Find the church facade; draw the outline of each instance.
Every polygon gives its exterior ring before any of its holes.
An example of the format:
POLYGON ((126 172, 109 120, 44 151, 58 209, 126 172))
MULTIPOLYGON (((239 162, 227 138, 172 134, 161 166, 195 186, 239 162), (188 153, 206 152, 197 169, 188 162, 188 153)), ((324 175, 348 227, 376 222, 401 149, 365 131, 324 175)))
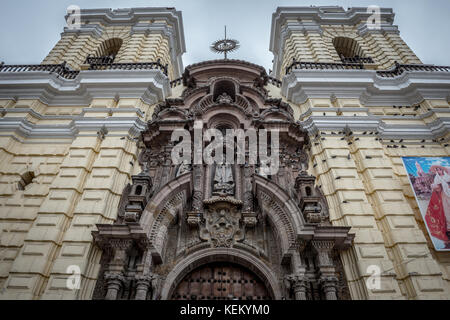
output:
POLYGON ((95 9, 81 10, 81 24, 77 29, 65 28, 60 40, 40 65, 0 65, 0 299, 247 300, 449 299, 450 295, 450 239, 446 213, 447 170, 442 161, 449 157, 450 67, 423 64, 401 38, 391 9, 380 9, 378 27, 370 28, 371 13, 365 8, 315 7, 279 7, 273 15, 269 50, 275 55, 271 72, 250 62, 227 58, 196 63, 182 67, 185 39, 181 12, 171 8, 95 9), (211 132, 215 132, 214 141, 230 132, 240 132, 222 146, 225 155, 231 154, 233 161, 209 162, 194 156, 207 150, 211 132), (277 171, 266 171, 263 157, 255 157, 263 139, 270 154, 277 155, 277 171), (440 159, 442 165, 425 166, 420 159, 440 159), (416 171, 409 171, 409 158, 416 164, 416 171), (423 211, 424 200, 433 208, 423 211), (176 156, 183 154, 183 161, 175 161, 176 156))

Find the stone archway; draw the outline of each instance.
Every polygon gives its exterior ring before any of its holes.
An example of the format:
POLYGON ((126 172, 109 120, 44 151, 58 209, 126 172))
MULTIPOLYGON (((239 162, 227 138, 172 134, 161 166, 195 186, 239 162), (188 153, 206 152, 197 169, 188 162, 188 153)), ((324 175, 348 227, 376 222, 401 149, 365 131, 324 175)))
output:
MULTIPOLYGON (((278 279, 275 278, 273 270, 263 262, 247 252, 238 249, 230 248, 209 248, 195 252, 185 259, 178 263, 168 275, 161 291, 161 299, 165 300, 173 298, 183 281, 192 279, 196 276, 195 280, 203 278, 207 281, 207 274, 201 275, 196 274, 197 270, 207 272, 208 268, 212 271, 221 272, 220 268, 229 268, 230 271, 238 273, 234 277, 228 278, 226 273, 222 279, 222 275, 216 274, 216 280, 230 280, 230 285, 233 280, 243 280, 245 285, 245 280, 254 282, 247 282, 254 291, 250 299, 254 297, 258 300, 267 299, 271 299, 280 300, 282 296, 278 279)), ((238 293, 225 291, 226 297, 218 296, 216 297, 227 298, 229 294, 238 293)), ((246 300, 250 295, 245 296, 245 292, 240 297, 246 300)), ((222 287, 216 286, 216 289, 221 288, 220 294, 222 292, 222 287)), ((208 290, 208 285, 206 285, 204 290, 208 290)), ((190 296, 184 299, 193 299, 190 296)), ((213 293, 209 298, 214 298, 213 293)), ((214 274, 211 279, 214 281, 214 274)), ((233 295, 233 298, 240 298, 233 295)), ((174 299, 183 299, 179 297, 174 299)))
POLYGON ((244 267, 238 264, 227 262, 213 262, 199 267, 188 274, 180 281, 171 296, 171 300, 264 300, 271 299, 268 289, 260 278, 255 273, 244 267))
MULTIPOLYGON (((315 185, 315 177, 308 175, 307 132, 294 121, 292 108, 280 99, 268 98, 264 88, 267 78, 263 69, 239 61, 215 61, 197 65, 187 69, 183 81, 188 85, 182 97, 169 99, 157 105, 151 119, 142 135, 142 141, 145 147, 139 155, 139 162, 143 170, 138 176, 132 176, 133 184, 124 189, 118 212, 118 218, 113 225, 99 223, 93 234, 95 241, 104 251, 103 268, 98 280, 99 296, 108 299, 170 299, 185 279, 232 281, 222 277, 223 268, 230 268, 240 274, 237 280, 260 280, 267 292, 248 297, 303 300, 316 298, 337 299, 339 287, 336 265, 332 260, 333 252, 348 248, 354 235, 348 235, 349 227, 330 225, 325 197, 315 185), (199 133, 204 136, 209 128, 229 128, 245 130, 276 130, 279 141, 279 170, 269 175, 262 171, 263 163, 250 161, 251 146, 244 146, 245 156, 243 163, 225 163, 221 170, 216 170, 216 163, 197 163, 190 154, 192 162, 184 164, 183 171, 173 161, 172 152, 178 152, 170 138, 175 130, 188 130, 191 138, 199 133), (228 88, 214 99, 211 76, 233 78, 241 87, 234 95, 228 88), (206 277, 195 276, 194 270, 203 267, 210 276, 206 277), (220 270, 219 278, 212 276, 220 270), (217 261, 220 265, 210 266, 217 261)), ((221 293, 218 297, 210 291, 210 298, 225 298, 221 293)), ((199 295, 188 290, 181 295, 199 295)))

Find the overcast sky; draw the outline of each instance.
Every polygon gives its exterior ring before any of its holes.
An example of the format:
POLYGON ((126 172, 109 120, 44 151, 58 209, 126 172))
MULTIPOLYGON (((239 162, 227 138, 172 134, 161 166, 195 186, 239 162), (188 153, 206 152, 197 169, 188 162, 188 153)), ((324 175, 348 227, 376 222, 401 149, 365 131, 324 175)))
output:
POLYGON ((0 60, 8 64, 39 64, 59 39, 66 23, 64 17, 68 6, 72 4, 85 8, 120 8, 157 6, 158 7, 173 7, 182 11, 187 51, 184 55, 184 66, 201 61, 219 58, 220 56, 210 51, 209 47, 212 42, 223 37, 224 25, 227 25, 228 37, 239 40, 242 46, 237 52, 230 54, 229 58, 243 59, 263 66, 267 69, 271 68, 273 56, 269 51, 269 42, 272 13, 280 6, 340 5, 345 8, 352 7, 374 5, 393 8, 396 15, 394 23, 399 26, 402 37, 423 62, 438 65, 450 65, 450 0, 342 0, 338 1, 326 0, 283 0, 277 1, 263 0, 84 0, 1 0, 0 23, 0 60))

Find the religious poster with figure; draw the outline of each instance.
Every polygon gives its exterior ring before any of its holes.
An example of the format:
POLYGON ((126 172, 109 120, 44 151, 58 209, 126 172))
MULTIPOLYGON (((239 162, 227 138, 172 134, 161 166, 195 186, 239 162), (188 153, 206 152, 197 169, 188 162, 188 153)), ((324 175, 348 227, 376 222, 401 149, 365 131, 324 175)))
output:
POLYGON ((408 174, 410 183, 414 192, 420 211, 435 249, 441 251, 450 251, 450 157, 403 157, 403 163, 408 174))

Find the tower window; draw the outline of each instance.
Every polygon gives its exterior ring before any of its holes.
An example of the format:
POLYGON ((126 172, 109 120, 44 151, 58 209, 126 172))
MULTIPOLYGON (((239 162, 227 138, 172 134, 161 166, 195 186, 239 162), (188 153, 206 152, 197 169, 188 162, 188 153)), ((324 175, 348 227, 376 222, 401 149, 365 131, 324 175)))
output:
POLYGON ((306 195, 307 196, 311 196, 312 194, 311 188, 307 186, 305 189, 306 195))
POLYGON ((362 62, 371 63, 372 59, 364 57, 364 53, 360 46, 359 46, 358 42, 353 39, 345 37, 337 37, 333 39, 333 44, 342 62, 347 62, 360 63, 362 62))
POLYGON ((225 94, 229 96, 234 102, 235 98, 236 90, 234 83, 231 81, 223 80, 218 82, 217 82, 214 87, 213 99, 215 102, 219 95, 225 94))
POLYGON ((113 38, 106 40, 100 44, 95 54, 95 57, 102 58, 108 58, 110 59, 109 63, 112 63, 117 55, 123 43, 122 39, 116 38, 113 38))
POLYGON ((143 189, 141 185, 138 185, 136 188, 135 194, 137 195, 141 195, 142 191, 142 189, 143 189))

